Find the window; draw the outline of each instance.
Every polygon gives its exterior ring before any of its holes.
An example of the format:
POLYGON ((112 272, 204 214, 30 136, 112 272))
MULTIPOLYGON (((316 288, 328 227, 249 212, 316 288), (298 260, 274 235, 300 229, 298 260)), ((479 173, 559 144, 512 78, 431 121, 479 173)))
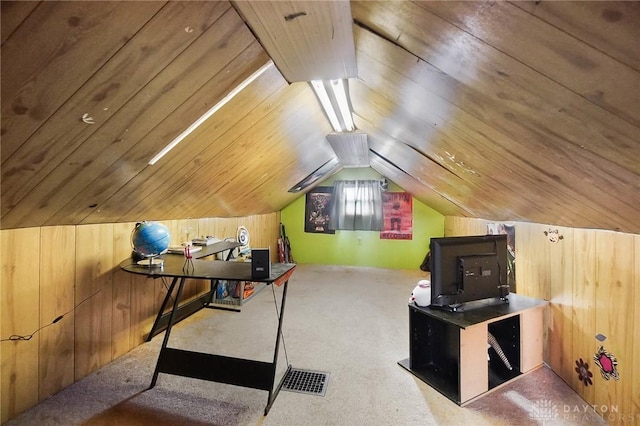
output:
POLYGON ((382 202, 382 193, 379 184, 377 180, 366 180, 362 181, 350 180, 335 181, 332 198, 332 205, 329 228, 341 230, 368 230, 377 231, 381 230, 383 225, 382 202))

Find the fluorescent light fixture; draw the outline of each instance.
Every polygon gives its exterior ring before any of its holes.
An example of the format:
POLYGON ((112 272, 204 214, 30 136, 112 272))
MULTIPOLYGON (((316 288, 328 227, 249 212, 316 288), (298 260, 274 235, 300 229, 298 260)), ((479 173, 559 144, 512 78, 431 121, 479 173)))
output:
POLYGON ((331 80, 331 86, 337 102, 341 114, 347 131, 351 131, 354 129, 354 125, 346 94, 345 86, 342 79, 338 79, 336 80, 331 80))
POLYGON ((321 80, 314 80, 310 82, 316 93, 327 116, 332 126, 336 132, 341 132, 342 128, 339 121, 335 111, 332 105, 326 90, 324 84, 321 80))
POLYGON ((366 167, 370 167, 369 150, 367 138, 367 133, 357 132, 350 132, 348 133, 336 133, 328 134, 326 138, 330 144, 339 160, 345 168, 366 167))
POLYGON ((343 167, 336 157, 333 157, 298 183, 291 188, 290 188, 288 192, 295 193, 299 192, 312 185, 325 176, 329 176, 343 167))
POLYGON ((148 164, 153 165, 184 139, 198 127, 237 95, 241 91, 274 65, 273 61, 269 60, 266 64, 256 71, 245 80, 237 86, 222 99, 186 129, 150 160, 148 164))

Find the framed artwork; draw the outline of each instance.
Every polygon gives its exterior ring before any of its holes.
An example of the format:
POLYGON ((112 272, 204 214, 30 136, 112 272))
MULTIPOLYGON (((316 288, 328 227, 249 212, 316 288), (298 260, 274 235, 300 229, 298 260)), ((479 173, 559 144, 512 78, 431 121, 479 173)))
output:
POLYGON ((387 239, 412 240, 412 198, 410 194, 406 192, 383 192, 383 229, 380 234, 380 239, 387 239))
POLYGON ((335 230, 329 229, 331 202, 333 187, 317 187, 306 193, 305 216, 305 232, 314 233, 335 234, 335 230))

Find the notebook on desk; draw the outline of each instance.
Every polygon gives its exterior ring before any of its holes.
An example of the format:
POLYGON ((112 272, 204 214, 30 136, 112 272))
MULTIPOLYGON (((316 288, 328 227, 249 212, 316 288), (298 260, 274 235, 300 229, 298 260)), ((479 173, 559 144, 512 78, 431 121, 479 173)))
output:
POLYGON ((206 236, 208 237, 194 238, 192 241, 193 245, 202 246, 206 246, 214 244, 221 241, 223 241, 219 239, 214 237, 206 236))
MULTIPOLYGON (((169 246, 167 250, 168 253, 177 254, 183 254, 184 252, 185 246, 179 245, 177 246, 169 246)), ((201 246, 192 246, 194 245, 190 246, 190 253, 195 253, 201 251, 203 247, 201 246)))

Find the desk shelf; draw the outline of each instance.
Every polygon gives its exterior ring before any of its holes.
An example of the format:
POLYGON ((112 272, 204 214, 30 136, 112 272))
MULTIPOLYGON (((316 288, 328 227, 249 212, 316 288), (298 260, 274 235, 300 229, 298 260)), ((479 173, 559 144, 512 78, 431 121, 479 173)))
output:
MULTIPOLYGON (((243 281, 238 281, 235 285, 240 287, 240 297, 235 297, 231 295, 221 298, 218 297, 217 287, 213 290, 211 302, 208 305, 209 308, 217 307, 226 308, 224 307, 238 308, 250 300, 260 292, 266 288, 268 284, 261 282, 251 282, 254 287, 254 291, 248 296, 244 298, 244 292, 247 282, 243 281)), ((216 285, 222 285, 219 281, 216 285)))

